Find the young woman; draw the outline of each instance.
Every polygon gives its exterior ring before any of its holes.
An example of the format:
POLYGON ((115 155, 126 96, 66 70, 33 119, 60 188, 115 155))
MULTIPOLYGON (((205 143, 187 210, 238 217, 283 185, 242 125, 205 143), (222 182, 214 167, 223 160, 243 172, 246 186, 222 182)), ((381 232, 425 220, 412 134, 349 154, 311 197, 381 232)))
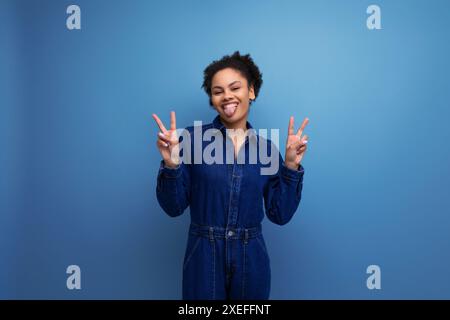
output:
MULTIPOLYGON (((218 113, 212 123, 201 126, 200 130, 190 127, 185 129, 192 134, 205 134, 209 129, 214 131, 214 142, 222 142, 223 155, 230 151, 228 146, 232 146, 233 159, 213 162, 181 161, 180 148, 181 139, 177 133, 175 112, 171 112, 170 130, 166 128, 157 115, 152 114, 159 128, 157 146, 163 158, 161 162, 157 179, 157 197, 160 205, 167 214, 173 217, 180 215, 190 206, 191 221, 183 267, 183 299, 268 299, 270 291, 270 261, 261 230, 261 224, 265 213, 269 220, 280 225, 286 224, 297 210, 301 197, 304 169, 301 163, 306 151, 308 136, 302 134, 309 120, 305 118, 298 131, 294 132, 294 118, 290 116, 284 162, 278 150, 273 154, 280 162, 275 174, 262 174, 261 148, 265 143, 270 154, 272 142, 260 136, 247 134, 253 129, 248 120, 250 105, 257 97, 262 84, 262 74, 249 55, 242 55, 238 52, 213 62, 205 69, 203 87, 209 98, 210 104, 218 113), (250 161, 252 143, 257 149, 257 163, 250 161)), ((191 145, 203 152, 211 142, 203 141, 196 146, 191 138, 191 145)), ((193 159, 194 150, 188 159, 193 159)), ((221 153, 215 150, 216 156, 221 153)))

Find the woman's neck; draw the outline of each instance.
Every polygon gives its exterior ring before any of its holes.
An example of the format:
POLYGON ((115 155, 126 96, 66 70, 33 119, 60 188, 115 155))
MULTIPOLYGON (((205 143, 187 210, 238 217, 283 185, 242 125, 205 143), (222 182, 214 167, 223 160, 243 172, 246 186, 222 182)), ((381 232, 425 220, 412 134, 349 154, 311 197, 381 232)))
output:
POLYGON ((231 129, 235 130, 240 129, 244 131, 244 132, 247 131, 247 117, 244 117, 244 118, 234 123, 229 123, 220 118, 221 121, 227 129, 231 129))

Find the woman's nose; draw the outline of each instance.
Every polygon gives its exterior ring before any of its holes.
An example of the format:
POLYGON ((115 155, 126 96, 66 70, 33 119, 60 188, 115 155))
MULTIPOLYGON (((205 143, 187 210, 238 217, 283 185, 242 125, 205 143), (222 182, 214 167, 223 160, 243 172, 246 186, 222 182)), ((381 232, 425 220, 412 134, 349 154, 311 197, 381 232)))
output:
POLYGON ((227 100, 233 97, 232 94, 233 93, 229 90, 225 90, 224 95, 224 99, 227 100))

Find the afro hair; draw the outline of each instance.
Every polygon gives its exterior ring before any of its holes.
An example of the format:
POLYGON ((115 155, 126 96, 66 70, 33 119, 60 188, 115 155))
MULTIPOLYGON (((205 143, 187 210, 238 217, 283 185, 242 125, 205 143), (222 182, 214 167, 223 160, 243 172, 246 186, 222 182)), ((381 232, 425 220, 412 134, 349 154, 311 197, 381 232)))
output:
POLYGON ((225 55, 219 60, 214 61, 205 68, 204 73, 204 79, 202 87, 208 96, 209 98, 209 104, 213 106, 211 98, 212 93, 211 92, 212 79, 217 72, 226 68, 231 68, 236 70, 242 74, 247 80, 249 87, 253 86, 254 91, 255 95, 255 100, 258 95, 263 82, 262 78, 262 74, 257 66, 254 62, 250 55, 251 54, 241 55, 237 50, 231 55, 225 55))

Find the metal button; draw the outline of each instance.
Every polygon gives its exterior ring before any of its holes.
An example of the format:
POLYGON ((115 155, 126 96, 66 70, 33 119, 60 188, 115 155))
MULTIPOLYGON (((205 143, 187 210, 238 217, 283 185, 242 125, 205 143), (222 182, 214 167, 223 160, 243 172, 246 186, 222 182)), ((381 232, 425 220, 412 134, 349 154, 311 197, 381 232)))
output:
POLYGON ((229 232, 228 230, 228 237, 230 237, 234 236, 234 231, 230 230, 229 232))

